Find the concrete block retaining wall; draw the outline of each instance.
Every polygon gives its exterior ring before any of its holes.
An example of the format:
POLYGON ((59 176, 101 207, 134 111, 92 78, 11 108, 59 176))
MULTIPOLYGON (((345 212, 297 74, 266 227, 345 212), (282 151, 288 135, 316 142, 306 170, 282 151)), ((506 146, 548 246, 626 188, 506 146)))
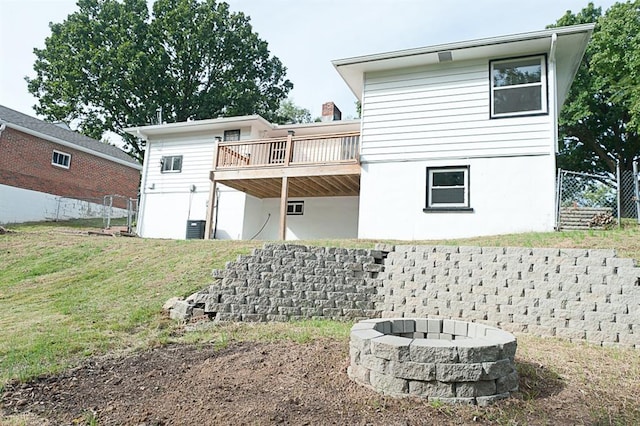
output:
POLYGON ((438 246, 380 245, 374 250, 314 247, 291 244, 268 244, 227 264, 225 270, 213 270, 215 282, 208 288, 172 305, 171 317, 184 319, 205 315, 217 320, 252 321, 281 321, 306 318, 356 319, 386 317, 435 317, 479 322, 508 330, 606 345, 612 344, 640 348, 640 270, 632 259, 618 258, 613 250, 513 248, 438 246))
POLYGON ((437 246, 396 246, 386 259, 384 272, 380 276, 384 282, 378 293, 384 296, 384 301, 376 305, 384 317, 420 317, 433 316, 477 321, 510 331, 531 333, 546 336, 555 336, 578 341, 583 340, 602 345, 612 344, 640 348, 640 271, 633 259, 617 258, 614 250, 530 248, 513 248, 437 246))
POLYGON ((176 304, 172 312, 176 317, 206 315, 215 320, 249 321, 283 321, 306 318, 357 319, 379 317, 380 313, 374 306, 383 299, 377 293, 377 287, 383 283, 375 278, 382 269, 383 253, 377 250, 312 247, 290 244, 267 244, 261 249, 255 249, 249 256, 239 256, 235 262, 228 262, 224 270, 213 270, 216 282, 207 288, 176 304))

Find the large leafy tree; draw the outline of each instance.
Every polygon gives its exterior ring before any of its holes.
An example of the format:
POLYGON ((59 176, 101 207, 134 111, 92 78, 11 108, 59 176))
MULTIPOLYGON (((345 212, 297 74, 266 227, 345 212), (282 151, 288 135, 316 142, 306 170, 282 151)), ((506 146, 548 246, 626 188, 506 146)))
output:
POLYGON ((277 118, 276 111, 294 85, 286 78, 286 69, 279 59, 270 54, 267 44, 252 29, 249 18, 242 13, 231 12, 227 3, 210 0, 156 0, 151 17, 145 0, 78 0, 78 10, 61 23, 51 24, 51 35, 45 40, 45 49, 36 49, 35 78, 27 78, 29 90, 39 101, 35 111, 48 119, 70 122, 82 132, 99 140, 106 131, 115 132, 124 139, 128 152, 135 158, 142 159, 142 149, 137 140, 123 132, 124 127, 154 123, 157 109, 162 107, 164 121, 169 122, 248 114, 260 114, 269 119, 277 118))
POLYGON ((625 208, 633 204, 626 201, 633 196, 632 181, 632 163, 640 156, 640 0, 616 3, 604 14, 590 2, 587 7, 575 14, 569 11, 551 27, 595 22, 596 26, 584 58, 560 115, 560 151, 557 164, 564 169, 589 172, 602 175, 616 174, 616 167, 619 162, 622 175, 623 214, 628 213, 625 208))
POLYGON ((284 99, 276 112, 276 117, 274 121, 279 124, 311 123, 312 121, 311 114, 309 110, 305 108, 299 107, 290 99, 284 99))

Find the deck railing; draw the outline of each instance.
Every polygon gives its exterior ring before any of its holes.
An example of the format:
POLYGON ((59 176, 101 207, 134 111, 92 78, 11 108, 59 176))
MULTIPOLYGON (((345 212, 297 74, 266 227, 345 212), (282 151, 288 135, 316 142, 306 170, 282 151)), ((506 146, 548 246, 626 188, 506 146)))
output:
POLYGON ((337 134, 319 135, 311 137, 295 136, 248 141, 230 142, 219 142, 216 160, 216 169, 278 166, 344 163, 357 163, 359 159, 359 132, 337 134))

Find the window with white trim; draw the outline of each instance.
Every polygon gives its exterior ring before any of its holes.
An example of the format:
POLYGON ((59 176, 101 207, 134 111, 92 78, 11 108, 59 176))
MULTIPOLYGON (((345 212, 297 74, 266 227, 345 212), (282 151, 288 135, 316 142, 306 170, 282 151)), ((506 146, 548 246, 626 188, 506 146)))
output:
POLYGON ((304 201, 288 201, 287 206, 287 215, 303 215, 304 213, 304 201))
POLYGON ((544 55, 530 57, 502 60, 490 62, 491 84, 491 117, 496 118, 535 114, 543 114, 548 113, 546 66, 546 59, 544 55))
POLYGON ((451 209, 467 209, 470 207, 469 200, 469 166, 457 166, 453 167, 433 168, 427 168, 427 182, 426 209, 436 209, 440 208, 451 209))
POLYGON ((60 167, 64 168, 69 169, 70 165, 71 155, 69 154, 54 150, 52 156, 52 160, 51 164, 60 167))
POLYGON ((163 156, 161 160, 161 173, 174 173, 181 172, 182 164, 182 155, 177 156, 163 156))
POLYGON ((240 141, 241 136, 241 132, 239 128, 234 130, 225 130, 223 136, 223 140, 226 141, 240 141))

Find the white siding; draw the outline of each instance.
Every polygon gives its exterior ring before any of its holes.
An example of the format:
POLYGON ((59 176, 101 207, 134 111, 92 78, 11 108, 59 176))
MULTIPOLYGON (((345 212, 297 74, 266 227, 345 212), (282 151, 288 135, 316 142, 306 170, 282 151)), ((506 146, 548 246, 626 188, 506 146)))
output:
MULTIPOLYGON (((218 135, 204 134, 195 134, 188 137, 169 137, 148 142, 143 173, 143 188, 141 188, 141 213, 137 231, 141 236, 149 238, 162 238, 185 239, 187 220, 205 220, 211 183, 209 179, 209 173, 212 169, 216 135, 222 137, 222 133, 218 135), (175 156, 183 155, 181 172, 161 173, 161 160, 163 156, 175 156)), ((242 239, 244 203, 246 195, 223 185, 219 185, 220 203, 221 207, 218 217, 216 237, 223 239, 242 239)), ((241 138, 247 139, 252 137, 250 128, 241 129, 241 138)))
POLYGON ((424 67, 372 73, 365 76, 362 116, 361 162, 396 161, 473 157, 484 157, 549 154, 553 150, 552 117, 548 115, 495 119, 489 119, 490 88, 488 59, 480 61, 455 62, 424 67))
POLYGON ((188 140, 166 141, 154 141, 150 143, 150 148, 145 159, 148 164, 148 168, 144 193, 178 193, 189 192, 191 185, 196 185, 196 189, 204 188, 209 189, 209 172, 212 166, 215 142, 211 139, 198 141, 188 140), (161 173, 161 160, 163 156, 176 156, 182 154, 182 171, 161 173))
POLYGON ((552 231, 555 223, 554 193, 555 183, 553 155, 540 156, 420 161, 401 163, 373 163, 364 165, 361 179, 360 212, 358 238, 417 240, 467 237, 535 231, 552 231), (423 212, 426 205, 426 167, 469 166, 469 196, 472 212, 423 212))
POLYGON ((214 149, 214 137, 205 135, 189 139, 177 138, 170 140, 153 140, 147 143, 141 191, 141 214, 138 221, 137 231, 140 236, 148 238, 163 238, 182 239, 186 238, 186 228, 187 220, 204 220, 206 216, 208 197, 210 188, 209 173, 211 169, 214 149), (161 160, 163 156, 183 155, 181 172, 161 173, 161 160))

